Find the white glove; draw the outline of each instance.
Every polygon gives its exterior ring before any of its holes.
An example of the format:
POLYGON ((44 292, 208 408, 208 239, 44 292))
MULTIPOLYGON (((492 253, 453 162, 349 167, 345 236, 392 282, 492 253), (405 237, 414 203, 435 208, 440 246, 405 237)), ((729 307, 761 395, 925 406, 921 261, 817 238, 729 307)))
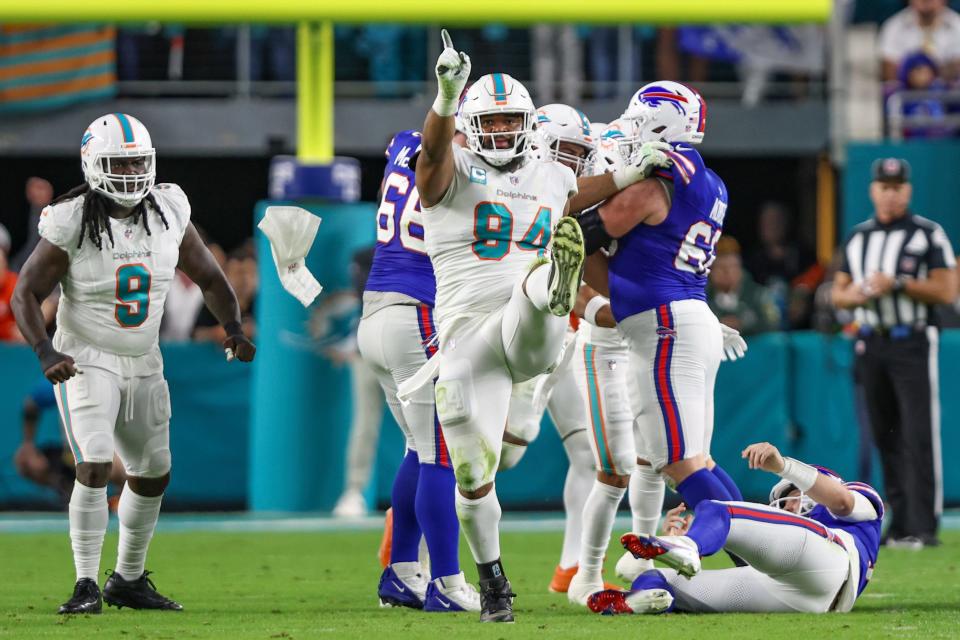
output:
POLYGON ((269 239, 272 254, 282 286, 306 307, 310 305, 323 288, 305 266, 305 258, 309 251, 315 238, 321 219, 302 208, 291 206, 269 206, 258 226, 269 239))
POLYGON ((722 346, 721 361, 734 361, 743 357, 748 348, 747 344, 738 331, 721 323, 720 325, 722 334, 722 346))
POLYGON ((666 168, 672 166, 672 160, 666 155, 666 151, 672 150, 672 146, 665 142, 656 141, 643 143, 622 168, 617 169, 613 174, 613 178, 617 187, 621 190, 634 183, 649 177, 657 167, 666 168))
POLYGON ((454 49, 452 40, 447 30, 443 28, 441 32, 444 48, 438 58, 435 70, 438 81, 438 94, 432 108, 441 117, 452 116, 456 113, 460 96, 469 77, 471 68, 471 62, 469 56, 454 49))

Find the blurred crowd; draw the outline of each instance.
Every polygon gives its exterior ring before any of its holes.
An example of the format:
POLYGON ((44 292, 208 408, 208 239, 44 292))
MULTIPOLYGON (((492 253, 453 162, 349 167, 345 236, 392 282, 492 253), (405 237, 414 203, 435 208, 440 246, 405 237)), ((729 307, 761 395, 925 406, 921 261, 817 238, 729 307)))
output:
POLYGON ((878 44, 882 61, 882 76, 888 121, 898 136, 909 138, 944 138, 960 136, 960 28, 960 13, 949 6, 947 0, 909 0, 908 5, 884 20, 880 28, 878 44))
MULTIPOLYGON (((26 236, 15 243, 6 227, 0 223, 0 342, 23 342, 11 311, 10 302, 17 279, 17 273, 39 241, 37 226, 42 209, 53 200, 54 190, 50 182, 40 177, 31 177, 26 181, 24 214, 27 218, 26 236)), ((226 337, 223 329, 206 307, 199 287, 178 270, 166 299, 160 331, 160 341, 209 341, 219 344, 226 337)), ((245 333, 255 339, 256 333, 254 306, 259 283, 256 254, 252 238, 227 252, 198 225, 198 231, 224 272, 237 295, 245 333)), ((48 333, 52 335, 56 326, 56 313, 59 297, 58 289, 43 303, 42 308, 47 324, 48 333)))

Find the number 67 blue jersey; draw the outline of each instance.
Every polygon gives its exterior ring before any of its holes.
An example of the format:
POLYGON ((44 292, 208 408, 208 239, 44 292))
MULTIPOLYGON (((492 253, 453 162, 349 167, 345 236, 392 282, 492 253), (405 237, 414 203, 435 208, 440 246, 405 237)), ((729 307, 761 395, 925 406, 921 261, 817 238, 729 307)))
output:
POLYGON ((371 270, 365 287, 366 291, 401 293, 430 306, 435 305, 436 285, 432 263, 427 255, 419 196, 415 183, 415 158, 421 147, 420 132, 412 130, 398 132, 391 140, 386 150, 387 164, 384 172, 381 202, 376 218, 377 241, 371 270))
POLYGON ((612 310, 617 321, 673 301, 706 299, 705 288, 710 267, 715 257, 715 248, 721 234, 728 202, 726 186, 716 173, 706 167, 700 154, 692 147, 678 143, 666 154, 673 161, 669 170, 659 170, 653 175, 672 184, 672 202, 666 219, 658 225, 640 224, 619 240, 609 266, 609 281, 612 310))

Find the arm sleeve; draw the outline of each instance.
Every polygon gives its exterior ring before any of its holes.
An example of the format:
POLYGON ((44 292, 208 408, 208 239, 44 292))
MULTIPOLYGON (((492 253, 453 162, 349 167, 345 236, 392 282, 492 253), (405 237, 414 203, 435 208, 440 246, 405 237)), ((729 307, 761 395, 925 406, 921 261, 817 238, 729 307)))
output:
POLYGON ((848 522, 863 522, 882 518, 884 513, 882 500, 876 490, 866 484, 857 482, 844 483, 844 487, 854 495, 854 507, 851 513, 845 516, 832 515, 840 520, 848 522))

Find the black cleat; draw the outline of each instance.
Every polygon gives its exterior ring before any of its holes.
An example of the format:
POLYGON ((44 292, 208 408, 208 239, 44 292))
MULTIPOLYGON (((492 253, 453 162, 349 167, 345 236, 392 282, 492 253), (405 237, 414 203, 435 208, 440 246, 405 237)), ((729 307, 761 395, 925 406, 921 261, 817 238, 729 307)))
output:
POLYGON ((155 586, 148 576, 151 572, 145 571, 138 579, 129 581, 125 579, 115 572, 108 571, 109 578, 103 588, 103 599, 109 605, 120 608, 127 607, 134 609, 151 609, 180 611, 184 608, 178 603, 158 593, 155 586))
POLYGON ((73 595, 68 601, 60 606, 58 610, 58 614, 99 614, 102 610, 102 601, 101 591, 97 583, 93 579, 87 578, 82 578, 76 582, 73 595))
POLYGON ((510 623, 514 622, 512 600, 516 595, 512 591, 509 581, 503 575, 499 577, 480 581, 481 612, 480 617, 480 622, 501 622, 510 623))

